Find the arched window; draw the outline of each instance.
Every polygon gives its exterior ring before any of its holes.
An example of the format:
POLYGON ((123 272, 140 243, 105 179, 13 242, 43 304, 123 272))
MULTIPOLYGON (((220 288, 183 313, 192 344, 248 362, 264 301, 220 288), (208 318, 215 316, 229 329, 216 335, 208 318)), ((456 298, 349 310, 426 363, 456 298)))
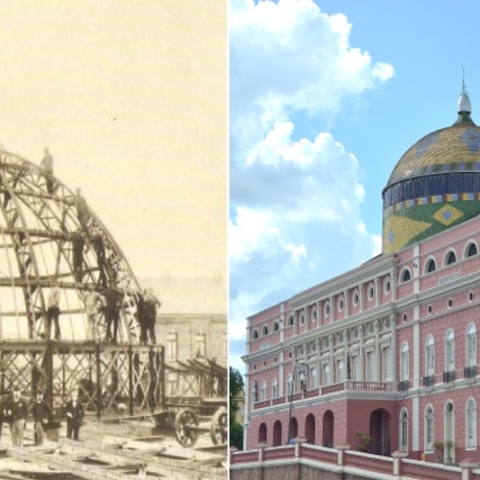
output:
POLYGON ((289 374, 287 380, 287 389, 288 395, 292 395, 293 391, 293 379, 292 374, 289 374))
POLYGON ((252 398, 253 402, 257 402, 258 400, 258 384, 256 379, 253 383, 252 388, 252 398))
POLYGON ((470 243, 467 248, 466 251, 466 258, 471 257, 478 254, 478 250, 476 244, 474 243, 470 243))
POLYGON ((399 430, 400 434, 400 443, 399 441, 400 450, 403 451, 407 452, 408 450, 408 414, 406 409, 402 409, 401 413, 400 414, 400 426, 399 430))
POLYGON ((277 378, 273 378, 272 383, 272 398, 277 398, 278 396, 278 385, 277 378))
POLYGON ((434 375, 435 371, 435 361, 434 344, 434 340, 432 335, 428 335, 425 346, 425 356, 426 366, 425 364, 426 375, 431 376, 429 375, 434 375))
POLYGON ((411 280, 411 274, 409 269, 408 268, 404 270, 401 275, 401 282, 406 282, 411 280))
POLYGON ((269 331, 268 327, 266 324, 263 328, 262 333, 263 336, 268 335, 269 331))
POLYGON ((455 438, 454 413, 455 415, 453 403, 450 401, 445 404, 444 419, 444 425, 445 453, 445 459, 447 463, 452 463, 454 460, 454 448, 447 446, 447 442, 453 442, 450 445, 454 442, 455 438))
POLYGON ((267 441, 267 427, 265 423, 262 423, 259 428, 258 443, 262 443, 267 441))
POLYGON ((431 273, 435 271, 436 269, 435 259, 429 259, 426 264, 425 271, 425 273, 431 273))
POLYGON ((294 319, 293 315, 290 315, 288 322, 289 327, 290 326, 293 326, 294 324, 294 319))
POLYGON ((446 371, 450 372, 455 370, 455 351, 454 334, 453 330, 449 330, 446 335, 446 342, 445 346, 446 356, 446 371))
POLYGON ((425 413, 425 423, 424 427, 425 431, 425 451, 433 451, 434 435, 434 412, 432 406, 427 406, 425 413))
POLYGON ((310 370, 311 378, 311 382, 312 388, 314 388, 318 387, 317 380, 316 370, 317 369, 313 368, 310 370))
POLYGON ((466 449, 477 449, 477 421, 476 404, 474 399, 470 398, 467 402, 466 407, 466 449))
POLYGON ((474 324, 470 324, 468 328, 467 333, 467 353, 466 358, 468 367, 475 366, 477 365, 477 343, 476 328, 474 324))
POLYGON ((279 330, 279 325, 278 321, 275 321, 273 325, 273 331, 275 331, 275 332, 279 330))
POLYGON ((258 331, 259 330, 255 329, 253 331, 252 338, 255 339, 253 340, 258 339, 259 335, 258 331))
POLYGON ((408 380, 409 378, 409 348, 407 343, 402 344, 401 355, 401 380, 408 380))
POLYGON ((457 259, 456 260, 456 255, 454 251, 449 251, 451 252, 448 252, 447 256, 446 256, 444 264, 447 265, 451 265, 455 263, 456 263, 457 259))

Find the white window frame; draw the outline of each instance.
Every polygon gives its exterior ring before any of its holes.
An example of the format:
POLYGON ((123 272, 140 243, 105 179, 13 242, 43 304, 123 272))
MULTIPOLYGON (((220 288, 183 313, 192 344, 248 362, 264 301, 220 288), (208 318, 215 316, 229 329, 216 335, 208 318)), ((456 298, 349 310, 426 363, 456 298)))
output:
POLYGON ((427 338, 425 344, 425 371, 427 376, 434 375, 435 373, 435 348, 434 337, 430 334, 427 338))
POLYGON ((391 380, 391 349, 389 345, 387 345, 382 348, 382 359, 383 363, 382 368, 383 381, 387 381, 391 380))
POLYGON ((277 398, 278 396, 278 384, 277 379, 275 376, 272 381, 272 398, 277 398))
POLYGON ((476 326, 473 324, 469 324, 467 331, 467 337, 466 341, 467 347, 466 357, 467 361, 467 366, 477 366, 477 337, 476 326))
POLYGON ((455 337, 453 329, 449 329, 446 334, 445 341, 445 358, 446 362, 445 367, 446 367, 446 371, 450 372, 455 370, 455 337))
POLYGON ((322 369, 323 377, 323 386, 327 386, 330 385, 330 368, 328 364, 324 364, 322 369))
POLYGON ((375 381, 375 373, 374 369, 375 365, 375 356, 373 350, 370 350, 365 352, 365 381, 375 381))
POLYGON ((409 380, 409 348, 408 343, 404 343, 402 346, 401 353, 401 379, 402 381, 409 380))
POLYGON ((465 411, 466 427, 465 433, 466 437, 465 440, 466 450, 473 450, 477 449, 477 413, 476 402, 474 398, 470 396, 466 403, 466 413, 465 411))
POLYGON ((289 396, 293 394, 293 377, 291 373, 290 373, 287 378, 287 395, 289 396))
POLYGON ((399 424, 399 449, 402 451, 408 452, 408 411, 404 408, 400 411, 399 424))
POLYGON ((425 446, 424 450, 431 452, 433 451, 433 445, 435 436, 434 423, 435 425, 434 418, 434 411, 432 406, 428 405, 425 410, 425 416, 424 429, 425 433, 424 437, 425 441, 425 446))
POLYGON ((359 380, 359 372, 358 368, 359 364, 359 357, 357 353, 356 355, 352 355, 351 360, 351 374, 352 380, 356 381, 359 380))
POLYGON ((336 383, 342 383, 344 380, 344 367, 345 367, 343 359, 338 359, 336 362, 336 383))

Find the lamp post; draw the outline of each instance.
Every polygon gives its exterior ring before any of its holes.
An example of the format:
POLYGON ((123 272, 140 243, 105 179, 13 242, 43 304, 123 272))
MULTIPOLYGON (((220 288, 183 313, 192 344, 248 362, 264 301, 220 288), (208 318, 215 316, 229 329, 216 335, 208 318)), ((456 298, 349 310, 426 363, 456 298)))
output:
POLYGON ((309 371, 309 367, 306 363, 300 362, 295 365, 292 373, 291 382, 289 382, 290 396, 289 420, 288 424, 288 428, 287 445, 290 441, 291 431, 291 421, 293 406, 293 390, 295 383, 295 376, 299 370, 300 382, 300 387, 304 394, 307 392, 307 380, 309 371))

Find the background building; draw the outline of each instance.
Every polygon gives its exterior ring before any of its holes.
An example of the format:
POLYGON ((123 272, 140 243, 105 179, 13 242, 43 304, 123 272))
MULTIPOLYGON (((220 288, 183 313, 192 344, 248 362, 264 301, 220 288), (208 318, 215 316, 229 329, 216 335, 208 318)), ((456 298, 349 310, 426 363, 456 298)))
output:
POLYGON ((353 449, 385 456, 399 450, 406 452, 410 458, 442 461, 452 463, 473 459, 479 461, 477 404, 479 395, 477 326, 480 315, 480 218, 480 130, 470 118, 470 101, 464 88, 458 106, 458 118, 452 126, 438 130, 422 138, 405 153, 395 167, 383 193, 383 253, 355 269, 300 293, 248 318, 247 333, 245 419, 245 448, 250 450, 262 443, 272 446, 286 445, 291 437, 306 438, 309 443, 329 447, 348 445, 353 449))

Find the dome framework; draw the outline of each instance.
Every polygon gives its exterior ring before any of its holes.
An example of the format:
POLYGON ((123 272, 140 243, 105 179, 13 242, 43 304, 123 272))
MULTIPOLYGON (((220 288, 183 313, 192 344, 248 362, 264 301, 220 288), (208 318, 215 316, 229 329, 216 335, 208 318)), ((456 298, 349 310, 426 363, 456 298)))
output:
POLYGON ((40 167, 10 152, 0 150, 0 394, 7 395, 16 386, 25 394, 34 396, 41 389, 50 405, 61 404, 73 389, 78 389, 87 410, 95 410, 99 417, 107 412, 118 411, 121 404, 126 404, 130 413, 164 405, 164 353, 161 345, 139 345, 138 311, 141 297, 140 286, 123 253, 105 226, 89 207, 78 190, 74 193, 48 170, 40 167), (95 292, 104 296, 114 291, 118 310, 116 335, 112 324, 107 328, 104 308, 96 315, 98 337, 95 342, 88 327, 85 301, 87 292, 95 292), (59 337, 52 340, 48 318, 49 296, 54 286, 60 289, 59 337))
MULTIPOLYGON (((56 281, 62 292, 60 302, 60 327, 63 339, 76 340, 86 340, 86 322, 83 299, 86 291, 92 288, 102 294, 111 285, 122 294, 119 323, 119 342, 135 341, 138 337, 138 325, 135 317, 140 287, 125 257, 112 236, 94 213, 87 207, 87 219, 83 223, 78 211, 79 193, 75 193, 54 177, 51 189, 48 182, 52 181, 43 169, 11 153, 1 152, 0 157, 0 334, 3 339, 45 338, 45 322, 50 288, 56 281), (74 236, 80 232, 84 236, 84 242, 80 270, 74 268, 74 236), (103 264, 99 263, 94 237, 100 237, 104 245, 103 264)), ((100 319, 100 336, 104 337, 106 332, 104 319, 100 319)))

